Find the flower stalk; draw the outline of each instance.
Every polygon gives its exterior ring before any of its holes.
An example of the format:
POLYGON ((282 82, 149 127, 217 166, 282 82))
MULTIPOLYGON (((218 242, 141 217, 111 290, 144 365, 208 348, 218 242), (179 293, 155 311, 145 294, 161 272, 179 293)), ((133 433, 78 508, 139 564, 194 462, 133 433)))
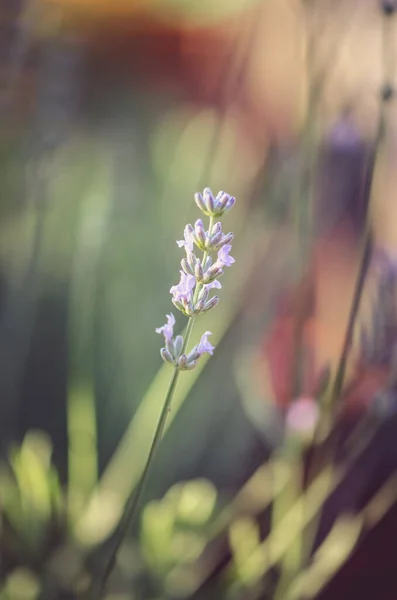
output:
POLYGON ((135 521, 155 457, 163 435, 168 414, 170 410, 180 371, 195 369, 200 358, 204 353, 213 354, 214 346, 208 341, 211 331, 203 333, 199 342, 188 352, 189 341, 198 315, 215 307, 220 299, 216 296, 209 297, 210 291, 222 287, 218 279, 223 273, 224 268, 232 265, 236 261, 229 255, 233 233, 223 234, 220 222, 215 223, 215 218, 220 217, 234 205, 235 198, 222 191, 214 198, 210 189, 206 188, 203 193, 195 195, 196 204, 203 213, 209 217, 209 224, 207 232, 200 218, 193 226, 189 224, 185 227, 183 240, 177 242, 179 247, 184 247, 187 256, 181 260, 180 283, 170 288, 173 305, 189 319, 184 335, 174 336, 173 329, 176 321, 172 312, 167 317, 167 322, 155 331, 163 335, 165 344, 160 351, 163 361, 175 367, 165 397, 146 463, 136 489, 131 492, 116 531, 112 550, 99 580, 92 583, 88 598, 97 599, 103 597, 110 576, 116 563, 117 555, 131 525, 135 521), (204 252, 200 260, 194 252, 195 246, 204 252), (217 252, 217 258, 213 262, 211 252, 217 252))

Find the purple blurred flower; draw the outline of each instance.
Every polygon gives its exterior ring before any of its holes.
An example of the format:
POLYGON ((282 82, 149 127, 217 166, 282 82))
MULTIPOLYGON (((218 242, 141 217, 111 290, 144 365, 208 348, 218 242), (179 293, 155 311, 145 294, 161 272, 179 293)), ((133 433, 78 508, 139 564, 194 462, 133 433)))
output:
POLYGON ((183 247, 183 246, 191 252, 193 252, 194 237, 193 232, 194 232, 193 227, 189 224, 185 226, 184 233, 184 240, 181 240, 177 241, 177 243, 179 247, 183 247))
POLYGON ((212 335, 210 331, 208 331, 203 334, 197 347, 197 352, 199 356, 207 352, 211 355, 213 354, 214 347, 207 339, 209 335, 212 335))
POLYGON ((320 414, 318 404, 314 398, 307 396, 300 397, 291 404, 286 415, 286 425, 289 431, 294 434, 303 436, 312 434, 319 420, 320 414))
POLYGON ((222 287, 221 283, 217 280, 215 280, 210 283, 205 285, 205 289, 208 290, 210 290, 214 288, 219 289, 223 288, 222 287))
POLYGON ((168 315, 166 315, 167 319, 167 323, 161 327, 155 329, 156 333, 163 334, 166 341, 170 342, 173 336, 173 328, 175 324, 175 319, 174 315, 171 313, 168 315))
POLYGON ((235 263, 235 259, 233 257, 229 256, 229 252, 230 252, 232 247, 230 244, 226 244, 218 251, 217 260, 218 265, 229 267, 234 263, 235 263))
POLYGON ((215 199, 210 188, 205 188, 202 194, 200 193, 195 194, 195 202, 203 213, 209 216, 221 216, 226 211, 231 209, 235 202, 235 198, 220 190, 215 199))
POLYGON ((170 292, 173 296, 173 300, 178 302, 184 299, 190 300, 191 293, 195 286, 196 280, 194 276, 186 274, 182 271, 180 271, 181 276, 180 283, 170 288, 170 292))

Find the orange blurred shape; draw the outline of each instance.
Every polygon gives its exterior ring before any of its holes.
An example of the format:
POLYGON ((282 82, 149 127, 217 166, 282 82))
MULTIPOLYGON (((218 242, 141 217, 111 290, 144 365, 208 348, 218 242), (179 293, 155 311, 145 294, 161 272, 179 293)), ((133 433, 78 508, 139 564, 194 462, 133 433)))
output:
POLYGON ((113 16, 118 17, 122 16, 127 17, 135 14, 138 12, 146 12, 154 4, 154 0, 64 0, 40 0, 41 4, 46 8, 51 9, 60 9, 68 13, 72 13, 95 17, 113 16))

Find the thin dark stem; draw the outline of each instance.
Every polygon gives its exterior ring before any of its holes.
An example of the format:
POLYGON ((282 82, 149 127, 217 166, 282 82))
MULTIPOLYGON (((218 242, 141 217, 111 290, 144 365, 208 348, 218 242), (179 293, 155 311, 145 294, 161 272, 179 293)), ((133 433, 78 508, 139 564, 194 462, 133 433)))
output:
POLYGON ((140 479, 136 490, 134 489, 127 501, 123 515, 119 523, 113 548, 100 578, 98 582, 94 583, 90 591, 89 597, 95 599, 101 598, 104 592, 110 575, 115 565, 118 552, 125 538, 128 528, 134 520, 138 511, 141 499, 146 487, 147 482, 154 459, 163 434, 167 418, 177 383, 180 370, 176 367, 166 393, 164 402, 145 467, 140 479))
POLYGON ((342 349, 337 368, 334 382, 332 387, 331 396, 332 402, 341 396, 343 387, 348 360, 353 340, 354 331, 360 307, 367 274, 369 269, 372 253, 372 237, 369 227, 365 233, 362 255, 355 287, 349 317, 342 349))

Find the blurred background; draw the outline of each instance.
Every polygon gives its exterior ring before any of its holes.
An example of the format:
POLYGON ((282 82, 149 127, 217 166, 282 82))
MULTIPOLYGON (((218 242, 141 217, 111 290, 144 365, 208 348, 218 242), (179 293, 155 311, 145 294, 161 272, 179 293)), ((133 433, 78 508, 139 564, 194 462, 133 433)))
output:
MULTIPOLYGON (((205 557, 205 568, 189 570, 208 542, 224 529, 222 517, 283 438, 278 406, 285 406, 288 348, 283 343, 284 317, 299 300, 308 271, 319 298, 309 331, 317 367, 335 368, 342 348, 359 262, 359 252, 367 215, 375 243, 393 262, 397 246, 396 205, 397 113, 392 100, 385 105, 386 132, 376 153, 377 168, 368 185, 367 161, 375 147, 382 84, 395 81, 395 51, 385 52, 385 8, 376 0, 0 0, 0 422, 1 598, 39 599, 40 579, 51 582, 53 598, 69 598, 77 570, 77 556, 89 551, 94 571, 99 567, 126 498, 138 479, 148 452, 170 374, 159 355, 161 340, 155 331, 171 308, 169 289, 177 280, 181 255, 175 241, 181 239, 184 226, 199 217, 192 195, 207 186, 235 195, 236 208, 225 216, 224 229, 235 233, 233 252, 237 264, 224 275, 220 306, 203 318, 217 350, 210 362, 181 377, 165 435, 145 495, 145 517, 122 553, 109 598, 229 598, 228 576, 220 575, 235 549, 248 539, 248 554, 262 536, 267 518, 241 523, 205 557), (314 248, 307 250, 312 202, 315 207, 314 248)), ((393 494, 386 511, 390 521, 336 579, 335 588, 313 584, 312 598, 395 598, 397 556, 393 494), (379 552, 390 557, 377 566, 379 552)), ((392 416, 358 469, 331 505, 328 532, 340 507, 357 510, 394 474, 396 458, 392 416)), ((264 592, 261 567, 240 575, 244 588, 229 593, 239 598, 274 598, 273 592, 264 592)), ((255 480, 242 503, 242 513, 264 512, 268 492, 266 482, 255 480)), ((389 374, 376 363, 376 386, 357 392, 352 403, 353 420, 364 411, 389 374)), ((388 22, 390 40, 396 40, 397 26, 388 22)), ((185 327, 184 317, 177 316, 178 329, 185 327)))

